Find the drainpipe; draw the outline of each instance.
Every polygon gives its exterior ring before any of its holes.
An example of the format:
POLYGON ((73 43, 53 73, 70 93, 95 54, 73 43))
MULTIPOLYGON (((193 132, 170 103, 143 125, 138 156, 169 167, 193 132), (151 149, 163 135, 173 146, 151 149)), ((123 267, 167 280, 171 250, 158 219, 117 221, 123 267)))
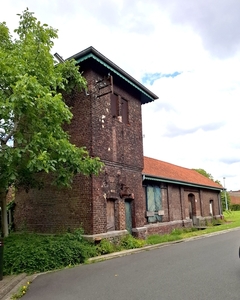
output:
POLYGON ((221 195, 220 197, 221 193, 220 191, 218 194, 218 197, 219 207, 219 211, 220 217, 222 215, 221 202, 221 195))
POLYGON ((185 227, 184 221, 183 208, 184 193, 182 190, 182 188, 183 187, 179 186, 180 192, 180 200, 181 212, 182 226, 185 227))

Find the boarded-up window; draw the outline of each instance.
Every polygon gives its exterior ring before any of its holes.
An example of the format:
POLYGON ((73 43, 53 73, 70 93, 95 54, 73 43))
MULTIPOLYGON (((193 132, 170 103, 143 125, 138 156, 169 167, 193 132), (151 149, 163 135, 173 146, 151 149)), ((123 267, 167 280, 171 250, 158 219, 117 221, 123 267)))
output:
POLYGON ((111 112, 113 117, 117 117, 119 115, 118 102, 118 95, 114 94, 111 94, 111 112))
POLYGON ((146 189, 146 194, 147 210, 147 214, 148 222, 161 222, 162 220, 162 203, 161 190, 159 186, 147 186, 146 189))
POLYGON ((111 231, 115 230, 115 201, 110 199, 111 200, 107 200, 107 231, 111 231))
POLYGON ((122 98, 121 101, 121 110, 122 122, 126 124, 128 124, 128 101, 122 98))

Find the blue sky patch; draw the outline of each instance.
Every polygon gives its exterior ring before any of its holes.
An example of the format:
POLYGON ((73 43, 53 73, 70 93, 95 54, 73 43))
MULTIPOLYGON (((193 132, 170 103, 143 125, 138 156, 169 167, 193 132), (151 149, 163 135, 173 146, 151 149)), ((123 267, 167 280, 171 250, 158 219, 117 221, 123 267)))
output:
POLYGON ((142 83, 144 84, 148 84, 153 85, 154 81, 161 78, 174 78, 182 73, 176 71, 176 72, 170 74, 158 73, 148 73, 144 74, 144 76, 142 78, 142 83))

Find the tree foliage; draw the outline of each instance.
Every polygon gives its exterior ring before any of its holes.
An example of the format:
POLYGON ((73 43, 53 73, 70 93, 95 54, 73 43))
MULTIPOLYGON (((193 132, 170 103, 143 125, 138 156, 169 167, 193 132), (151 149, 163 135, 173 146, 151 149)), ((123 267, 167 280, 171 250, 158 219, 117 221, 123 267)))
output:
POLYGON ((221 202, 223 211, 229 210, 231 203, 230 194, 226 191, 227 192, 223 191, 221 193, 221 202), (226 203, 227 201, 227 205, 226 203))
POLYGON ((36 174, 40 172, 52 173, 55 184, 69 185, 74 174, 81 173, 86 175, 98 173, 103 165, 98 158, 91 158, 85 147, 79 148, 70 143, 68 134, 63 129, 63 125, 71 122, 72 114, 63 100, 62 92, 70 93, 73 89, 81 90, 86 88, 86 83, 74 61, 70 60, 57 64, 50 52, 53 46, 53 40, 57 38, 57 31, 46 24, 42 24, 35 18, 33 13, 26 9, 20 16, 19 27, 14 31, 17 38, 13 38, 5 22, 0 23, 0 153, 0 196, 12 183, 16 186, 22 185, 28 188, 41 185, 39 178, 36 174))
POLYGON ((203 169, 199 168, 200 169, 192 169, 194 170, 201 174, 202 175, 212 180, 213 180, 213 176, 209 173, 207 172, 203 169))

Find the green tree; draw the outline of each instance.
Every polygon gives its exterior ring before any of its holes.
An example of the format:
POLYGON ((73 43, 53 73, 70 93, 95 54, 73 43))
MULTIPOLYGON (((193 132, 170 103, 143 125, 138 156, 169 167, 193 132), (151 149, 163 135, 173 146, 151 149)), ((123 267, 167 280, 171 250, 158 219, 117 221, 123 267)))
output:
POLYGON ((64 124, 70 123, 72 114, 63 100, 62 92, 69 93, 73 90, 81 90, 86 88, 86 83, 74 61, 67 61, 57 64, 50 52, 53 46, 53 40, 57 38, 57 31, 46 24, 42 24, 35 18, 33 13, 26 9, 20 16, 19 27, 14 31, 17 37, 13 39, 5 22, 0 23, 0 148, 0 196, 2 216, 2 226, 4 236, 8 235, 6 208, 6 192, 11 185, 17 186, 23 186, 27 189, 42 186, 41 176, 35 176, 44 172, 52 174, 52 180, 54 184, 66 186, 70 185, 74 174, 81 173, 86 175, 98 174, 102 166, 99 158, 92 158, 84 147, 79 148, 70 143, 68 134, 63 129, 64 124))
POLYGON ((231 203, 231 201, 229 193, 226 191, 226 199, 225 196, 225 191, 222 191, 221 194, 221 202, 223 211, 229 210, 231 203), (226 200, 227 202, 227 208, 226 205, 226 200))
POLYGON ((199 168, 200 169, 192 169, 194 170, 206 177, 212 180, 213 180, 213 176, 209 173, 207 172, 203 169, 199 168))

